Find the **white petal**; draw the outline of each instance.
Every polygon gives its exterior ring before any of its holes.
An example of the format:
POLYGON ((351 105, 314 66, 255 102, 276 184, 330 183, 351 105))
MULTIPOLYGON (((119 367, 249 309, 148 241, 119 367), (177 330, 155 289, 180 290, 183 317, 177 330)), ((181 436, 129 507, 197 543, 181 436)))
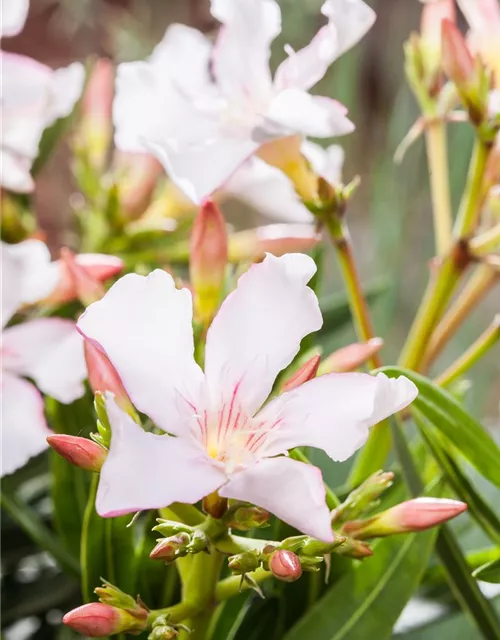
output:
POLYGON ((105 352, 118 372, 131 399, 139 410, 149 415, 158 426, 170 433, 178 434, 186 431, 193 420, 200 398, 203 375, 193 356, 192 304, 191 295, 187 289, 177 290, 171 276, 164 271, 156 270, 147 277, 131 274, 125 276, 112 286, 103 299, 90 305, 78 322, 78 328, 84 335, 105 352))
POLYGON ((316 270, 315 262, 304 254, 288 254, 279 258, 268 255, 262 263, 253 265, 239 280, 237 288, 224 301, 208 332, 206 347, 206 375, 213 399, 217 402, 227 400, 237 385, 239 398, 248 414, 253 414, 268 397, 277 374, 290 363, 298 351, 303 337, 321 327, 322 319, 316 296, 307 284, 316 270))
POLYGON ((3 364, 4 368, 17 374, 32 377, 40 390, 63 403, 70 403, 84 394, 83 382, 86 378, 86 369, 83 350, 83 338, 77 333, 75 322, 57 318, 39 318, 5 329, 3 335, 3 364))
POLYGON ((22 305, 34 303, 47 297, 54 289, 57 283, 57 275, 52 270, 50 260, 50 254, 46 245, 38 240, 28 240, 15 244, 1 243, 2 297, 1 310, 3 327, 12 316, 22 305))
POLYGON ((338 57, 351 48, 365 35, 372 26, 376 18, 375 12, 362 0, 326 0, 322 8, 322 13, 329 18, 329 24, 336 29, 338 42, 337 47, 337 53, 336 57, 338 57))
POLYGON ((475 43, 480 50, 481 46, 480 38, 495 34, 497 47, 498 47, 498 32, 500 28, 500 9, 498 0, 457 0, 457 3, 465 17, 475 37, 475 43))
POLYGON ((1 9, 1 22, 0 37, 8 37, 17 35, 23 29, 29 9, 29 0, 2 0, 1 9))
POLYGON ((48 111, 45 126, 49 126, 58 119, 68 116, 72 111, 82 92, 85 78, 85 71, 84 66, 80 63, 76 62, 66 67, 57 69, 52 72, 51 93, 50 109, 48 111))
POLYGON ((51 433, 47 426, 44 414, 44 405, 41 395, 32 384, 4 371, 2 375, 1 390, 2 448, 2 476, 12 473, 25 464, 33 456, 38 454, 47 448, 46 437, 51 433))
POLYGON ((322 79, 331 64, 338 56, 338 39, 337 30, 329 25, 325 25, 318 32, 307 46, 296 52, 290 51, 288 57, 279 66, 276 72, 274 83, 275 90, 279 91, 289 88, 307 91, 322 79))
POLYGON ((345 156, 344 151, 340 145, 331 145, 325 149, 319 145, 308 141, 304 141, 301 146, 301 151, 311 164, 314 170, 328 182, 334 185, 340 184, 342 179, 342 170, 345 156))
POLYGON ((33 179, 30 173, 32 164, 31 159, 21 155, 12 152, 7 149, 0 149, 0 184, 3 188, 16 193, 30 193, 34 190, 35 186, 33 179))
POLYGON ((272 219, 294 222, 312 222, 312 215, 299 199, 291 182, 282 171, 253 156, 241 166, 225 185, 224 192, 245 202, 264 215, 272 219))
POLYGON ((281 16, 279 7, 274 0, 211 0, 212 13, 222 24, 213 52, 213 71, 218 87, 230 101, 244 105, 253 105, 256 109, 271 96, 271 77, 269 68, 270 46, 272 41, 281 30, 281 16))
POLYGON ((354 131, 354 125, 346 116, 346 110, 344 106, 334 100, 320 96, 313 96, 304 91, 293 89, 284 89, 272 100, 266 113, 266 117, 271 124, 277 125, 288 131, 288 135, 297 134, 315 137, 330 137, 343 135, 354 131))
POLYGON ((226 480, 223 471, 200 449, 181 438, 156 435, 144 432, 128 415, 119 409, 113 401, 108 399, 106 406, 112 430, 111 446, 108 455, 101 471, 96 503, 96 510, 103 518, 142 510, 165 507, 173 502, 194 503, 216 490, 226 480))
POLYGON ((321 376, 300 386, 293 391, 283 394, 268 404, 259 414, 258 418, 270 424, 278 422, 277 426, 269 433, 263 451, 264 455, 276 455, 298 446, 309 446, 322 449, 335 461, 344 461, 364 444, 368 436, 369 428, 383 419, 409 405, 415 398, 418 392, 416 386, 404 376, 391 380, 381 372, 376 377, 361 373, 334 373, 321 376))
POLYGON ((220 489, 219 494, 224 497, 245 501, 265 509, 303 533, 326 542, 333 542, 333 537, 330 521, 330 515, 325 500, 325 490, 320 470, 314 466, 295 461, 285 457, 263 459, 242 471, 233 474, 227 484, 220 489))

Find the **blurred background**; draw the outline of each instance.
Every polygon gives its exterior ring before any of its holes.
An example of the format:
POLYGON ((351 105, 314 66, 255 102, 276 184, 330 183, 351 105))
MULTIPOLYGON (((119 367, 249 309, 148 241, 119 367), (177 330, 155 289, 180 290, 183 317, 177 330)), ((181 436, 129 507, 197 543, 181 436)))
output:
MULTIPOLYGON (((347 106, 358 130, 340 141, 346 152, 345 182, 359 174, 362 183, 347 215, 366 288, 381 291, 374 306, 376 333, 385 339, 384 360, 391 363, 399 352, 426 283, 429 262, 433 255, 433 234, 425 150, 421 140, 411 147, 400 166, 394 164, 392 154, 418 115, 416 104, 404 80, 402 45, 412 30, 418 30, 421 7, 419 0, 369 0, 378 17, 374 27, 357 47, 337 61, 314 91, 337 98, 347 106)), ((172 21, 185 23, 211 34, 217 27, 209 12, 209 0, 32 0, 28 20, 21 34, 4 42, 4 49, 28 55, 54 68, 104 55, 117 63, 147 57, 172 21)), ((55 569, 46 555, 29 556, 33 546, 18 530, 3 529, 4 546, 10 554, 3 555, 3 625, 6 639, 69 637, 70 631, 58 627, 61 607, 73 597, 69 584, 55 580, 55 569)), ((63 244, 71 245, 74 193, 69 152, 63 143, 39 173, 34 201, 38 220, 54 253, 63 244)), ((320 0, 279 0, 283 15, 283 32, 273 45, 273 67, 284 57, 283 47, 287 42, 297 49, 308 42, 321 23, 320 0)), ((498 351, 490 354, 472 374, 472 385, 466 398, 470 409, 495 431, 499 432, 500 360, 498 351)), ((435 366, 441 370, 478 336, 500 309, 498 288, 479 307, 435 366)), ((464 184, 472 138, 468 125, 456 124, 450 126, 450 163, 453 200, 457 204, 464 184)), ((409 640, 421 638, 476 638, 474 628, 458 614, 435 627, 403 634, 409 640)), ((243 227, 259 220, 258 214, 244 209, 242 204, 228 203, 227 212, 243 227)), ((342 290, 333 255, 327 256, 325 294, 342 290)), ((354 336, 348 328, 327 346, 332 349, 354 336)), ((326 479, 338 485, 343 474, 326 479)), ((471 535, 471 546, 478 541, 471 535)))

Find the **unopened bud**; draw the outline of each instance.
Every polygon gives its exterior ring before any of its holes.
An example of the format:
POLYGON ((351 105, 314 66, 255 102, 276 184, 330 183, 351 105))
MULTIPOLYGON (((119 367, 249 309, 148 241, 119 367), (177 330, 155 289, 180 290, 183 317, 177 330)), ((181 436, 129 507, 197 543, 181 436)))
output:
POLYGON ((345 542, 345 537, 340 535, 335 534, 334 543, 326 543, 310 538, 304 542, 300 549, 300 556, 318 556, 322 556, 333 552, 338 547, 345 542))
POLYGON ((475 67, 473 58, 470 52, 464 37, 455 24, 449 20, 443 20, 441 25, 442 31, 443 61, 443 66, 446 73, 459 89, 468 86, 475 74, 475 67))
POLYGON ((190 247, 190 277, 195 296, 194 303, 197 319, 207 327, 216 313, 220 303, 228 257, 227 236, 224 218, 217 205, 212 200, 208 200, 203 203, 195 220, 192 231, 190 247))
POLYGON ((176 534, 180 532, 185 532, 191 534, 194 528, 181 522, 172 521, 159 518, 157 520, 158 524, 154 527, 153 526, 153 531, 157 531, 165 536, 170 536, 176 534))
POLYGON ((345 533, 358 539, 365 539, 377 537, 383 537, 395 534, 421 531, 441 524, 459 515, 467 509, 467 504, 456 500, 421 497, 401 503, 367 520, 360 520, 346 523, 343 529, 345 533))
POLYGON ((290 252, 305 252, 310 250, 318 244, 321 237, 312 224, 272 224, 266 226, 234 233, 229 236, 229 261, 233 263, 256 261, 263 259, 267 252, 279 257, 290 252))
POLYGON ((380 351, 384 344, 382 338, 373 338, 364 343, 353 343, 334 352, 323 361, 319 368, 318 375, 323 375, 329 373, 342 373, 356 370, 370 360, 374 355, 380 351))
POLYGON ((91 637, 106 637, 112 635, 127 632, 125 633, 137 634, 143 631, 147 625, 147 613, 144 609, 140 616, 107 604, 98 603, 90 603, 79 607, 67 613, 63 618, 63 623, 84 636, 91 637))
POLYGON ((258 551, 249 551, 231 556, 228 560, 228 567, 234 574, 239 575, 247 573, 256 570, 260 564, 260 559, 258 551))
POLYGON ((203 551, 207 551, 209 547, 209 540, 206 534, 199 530, 195 530, 191 536, 190 541, 186 548, 187 552, 191 554, 195 554, 203 551))
MULTIPOLYGON (((113 171, 115 182, 118 186, 120 209, 125 219, 134 220, 146 212, 159 179, 165 173, 162 165, 152 156, 148 154, 117 151, 113 161, 113 171)), ((167 207, 162 207, 163 217, 168 217, 167 212, 163 210, 167 207)))
POLYGON ((254 507, 239 507, 232 513, 228 519, 227 526, 242 531, 246 531, 255 528, 267 526, 268 521, 270 516, 268 512, 262 508, 253 506, 254 507))
POLYGON ((321 356, 319 355, 315 355, 304 363, 296 373, 283 384, 281 391, 284 392, 288 392, 298 387, 304 383, 315 378, 320 364, 321 356))
POLYGON ((148 640, 173 640, 179 636, 179 631, 176 625, 169 624, 169 615, 161 615, 153 622, 152 626, 152 630, 148 637, 148 640))
POLYGON ((341 505, 332 511, 331 516, 331 520, 332 524, 337 524, 358 517, 370 509, 376 506, 378 499, 392 484, 394 476, 393 472, 388 472, 378 471, 370 476, 358 487, 352 491, 341 505))
POLYGON ((82 469, 93 472, 100 472, 107 455, 107 451, 101 446, 90 439, 76 436, 61 434, 55 434, 47 437, 47 442, 52 449, 72 464, 82 469))
POLYGON ((118 274, 123 270, 123 261, 116 257, 104 254, 80 254, 76 255, 64 247, 61 251, 61 258, 53 263, 54 267, 58 272, 58 281, 55 289, 45 302, 52 304, 60 304, 78 299, 86 306, 92 302, 101 298, 104 293, 101 283, 118 274))
POLYGON ((424 63, 430 76, 437 73, 439 71, 441 60, 441 33, 443 20, 448 20, 454 23, 456 18, 455 0, 429 0, 424 2, 421 17, 421 44, 424 63))
POLYGON ((152 559, 161 559, 168 563, 169 563, 180 557, 187 555, 187 548, 190 542, 190 534, 183 532, 179 532, 178 534, 159 540, 157 545, 152 550, 149 557, 152 559))
POLYGON ((290 551, 281 549, 274 552, 269 559, 269 569, 276 578, 285 582, 293 582, 299 579, 302 574, 302 567, 299 557, 294 553, 290 551))
POLYGON ((373 555, 373 551, 367 543, 358 540, 353 538, 348 537, 343 544, 338 547, 334 552, 340 555, 358 559, 369 557, 373 555))
POLYGON ((228 506, 228 502, 227 498, 219 496, 218 492, 214 492, 204 498, 202 502, 202 508, 205 513, 211 516, 216 519, 220 519, 224 516, 227 510, 228 506))
POLYGON ((114 399, 117 405, 126 412, 133 416, 135 415, 135 410, 125 389, 119 375, 105 354, 89 340, 85 338, 84 345, 84 352, 88 375, 89 384, 94 394, 110 392, 114 395, 114 399))
POLYGON ((104 58, 97 60, 91 71, 82 100, 82 116, 77 135, 77 143, 80 148, 85 151, 90 164, 97 169, 102 169, 105 164, 113 130, 112 117, 112 108, 114 92, 114 76, 115 72, 113 64, 110 60, 104 58))

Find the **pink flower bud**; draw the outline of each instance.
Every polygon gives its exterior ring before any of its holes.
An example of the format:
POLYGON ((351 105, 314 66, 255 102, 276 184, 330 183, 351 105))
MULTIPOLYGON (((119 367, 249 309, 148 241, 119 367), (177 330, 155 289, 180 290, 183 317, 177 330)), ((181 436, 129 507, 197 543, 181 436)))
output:
POLYGON ((81 606, 67 613, 63 618, 63 623, 79 633, 89 637, 104 637, 125 632, 132 633, 138 633, 146 628, 147 624, 147 613, 144 609, 142 615, 133 615, 127 611, 105 604, 98 602, 94 602, 81 606))
POLYGON ((167 562, 171 562, 178 557, 185 555, 186 546, 190 543, 191 538, 189 534, 185 532, 180 532, 173 536, 160 540, 151 552, 149 557, 152 559, 161 559, 167 562))
POLYGON ((358 559, 362 559, 373 555, 373 550, 364 542, 362 542, 354 538, 347 538, 344 542, 335 552, 341 555, 358 559))
POLYGON ((69 462, 74 465, 87 471, 95 472, 99 472, 107 456, 107 451, 102 447, 90 439, 86 438, 63 434, 55 434, 47 437, 47 441, 50 447, 69 462))
POLYGON ((464 37, 454 23, 446 19, 442 21, 442 62, 444 71, 448 76, 456 85, 459 90, 466 89, 476 75, 474 61, 468 47, 464 37))
POLYGON ((299 579, 302 574, 302 567, 299 557, 293 552, 286 550, 276 550, 271 556, 269 562, 269 568, 273 575, 278 579, 285 582, 293 582, 299 579))
POLYGON ((426 0, 423 5, 421 17, 421 25, 420 34, 426 45, 435 46, 439 51, 441 47, 441 39, 442 21, 445 20, 455 23, 456 19, 455 0, 426 0))
POLYGON ((88 378, 91 389, 95 393, 101 393, 110 392, 114 394, 115 401, 122 409, 128 413, 135 412, 129 397, 117 372, 106 355, 89 340, 85 339, 84 344, 84 352, 88 373, 88 378))
POLYGON ((110 60, 103 58, 98 60, 92 68, 82 101, 82 117, 77 138, 79 146, 87 152, 88 158, 93 166, 100 169, 104 166, 113 131, 112 116, 112 108, 114 93, 114 78, 115 72, 113 64, 110 60))
POLYGON ((148 154, 117 151, 114 157, 113 170, 118 186, 121 209, 125 218, 131 220, 138 218, 146 211, 159 179, 164 173, 164 169, 154 157, 148 154))
POLYGON ((366 520, 359 520, 348 522, 344 525, 343 532, 358 539, 365 539, 377 537, 383 537, 396 534, 422 531, 441 524, 459 515, 467 509, 467 504, 456 500, 425 497, 420 497, 399 504, 366 520))
POLYGON ((319 243, 321 237, 312 224, 272 224, 263 227, 239 232, 232 234, 229 239, 229 258, 230 262, 256 261, 264 258, 266 253, 270 253, 278 257, 291 252, 307 252, 319 243))
POLYGON ((372 358, 374 354, 380 351, 384 344, 382 338, 374 338, 365 343, 353 343, 334 352, 323 361, 319 369, 319 375, 336 372, 339 373, 354 371, 372 358))
POLYGON ((195 295, 195 309, 198 319, 205 324, 209 324, 219 305, 225 274, 228 256, 227 241, 227 235, 224 218, 216 204, 210 200, 206 200, 202 205, 193 226, 190 247, 190 276, 195 295))
POLYGON ((87 305, 101 297, 104 293, 100 283, 120 273, 123 268, 123 263, 120 259, 113 256, 102 254, 84 254, 76 255, 64 247, 61 251, 61 259, 55 262, 56 267, 59 271, 59 281, 57 287, 47 300, 48 304, 59 304, 79 298, 83 304, 87 305))
POLYGON ((320 355, 315 355, 304 363, 296 373, 283 384, 282 388, 282 392, 290 391, 296 388, 302 384, 316 377, 320 363, 321 357, 320 355))

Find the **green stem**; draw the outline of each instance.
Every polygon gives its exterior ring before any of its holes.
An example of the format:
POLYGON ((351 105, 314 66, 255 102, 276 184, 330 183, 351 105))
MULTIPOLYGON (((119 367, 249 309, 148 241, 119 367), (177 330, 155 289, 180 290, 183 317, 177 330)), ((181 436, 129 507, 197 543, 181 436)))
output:
MULTIPOLYGON (((220 602, 229 599, 237 595, 242 591, 250 589, 250 585, 246 582, 241 580, 241 576, 232 576, 220 581, 217 585, 215 592, 216 601, 220 602)), ((260 566, 258 569, 248 574, 255 582, 260 583, 269 578, 272 574, 260 566)))
MULTIPOLYGON (((325 224, 336 251, 337 257, 348 295, 349 304, 358 338, 361 342, 365 342, 375 337, 374 329, 369 310, 361 284, 355 260, 350 236, 347 227, 344 222, 335 216, 327 216, 325 224)), ((378 354, 374 354, 369 362, 370 368, 378 368, 382 364, 378 354)))
POLYGON ((95 507, 95 501, 99 479, 99 474, 93 474, 88 499, 83 518, 82 527, 80 553, 80 565, 82 570, 81 581, 81 588, 83 596, 85 602, 90 602, 92 599, 93 589, 93 585, 90 584, 88 571, 89 563, 88 553, 89 549, 88 539, 91 519, 93 518, 95 507))
POLYGON ((456 380, 476 364, 500 339, 500 315, 495 318, 492 324, 452 365, 435 380, 436 384, 446 387, 456 380))
POLYGON ((77 577, 79 576, 79 566, 78 562, 65 548, 53 534, 45 525, 36 512, 28 505, 23 502, 15 495, 8 492, 3 485, 1 495, 1 506, 9 515, 12 519, 39 547, 47 551, 56 561, 61 568, 68 573, 77 577))
POLYGON ((429 121, 426 128, 426 145, 431 192, 436 249, 438 255, 444 255, 449 248, 452 235, 452 214, 449 181, 446 132, 446 124, 440 119, 435 118, 429 121))
POLYGON ((228 534, 221 538, 214 543, 216 550, 227 555, 232 555, 249 551, 261 551, 268 545, 273 544, 279 547, 280 543, 272 540, 268 540, 238 536, 228 534))
POLYGON ((500 222, 491 228, 472 239, 469 244, 471 252, 476 256, 484 256, 498 248, 500 245, 500 222))
POLYGON ((182 622, 187 618, 195 614, 196 611, 192 604, 187 602, 181 602, 172 606, 160 609, 154 609, 149 612, 147 623, 150 629, 157 618, 163 615, 169 615, 169 621, 173 624, 177 624, 182 622))
POLYGON ((478 219, 483 198, 482 186, 487 162, 491 148, 491 144, 486 143, 480 139, 477 139, 474 148, 467 178, 467 182, 454 227, 454 236, 456 240, 467 238, 471 235, 477 224, 478 219))

